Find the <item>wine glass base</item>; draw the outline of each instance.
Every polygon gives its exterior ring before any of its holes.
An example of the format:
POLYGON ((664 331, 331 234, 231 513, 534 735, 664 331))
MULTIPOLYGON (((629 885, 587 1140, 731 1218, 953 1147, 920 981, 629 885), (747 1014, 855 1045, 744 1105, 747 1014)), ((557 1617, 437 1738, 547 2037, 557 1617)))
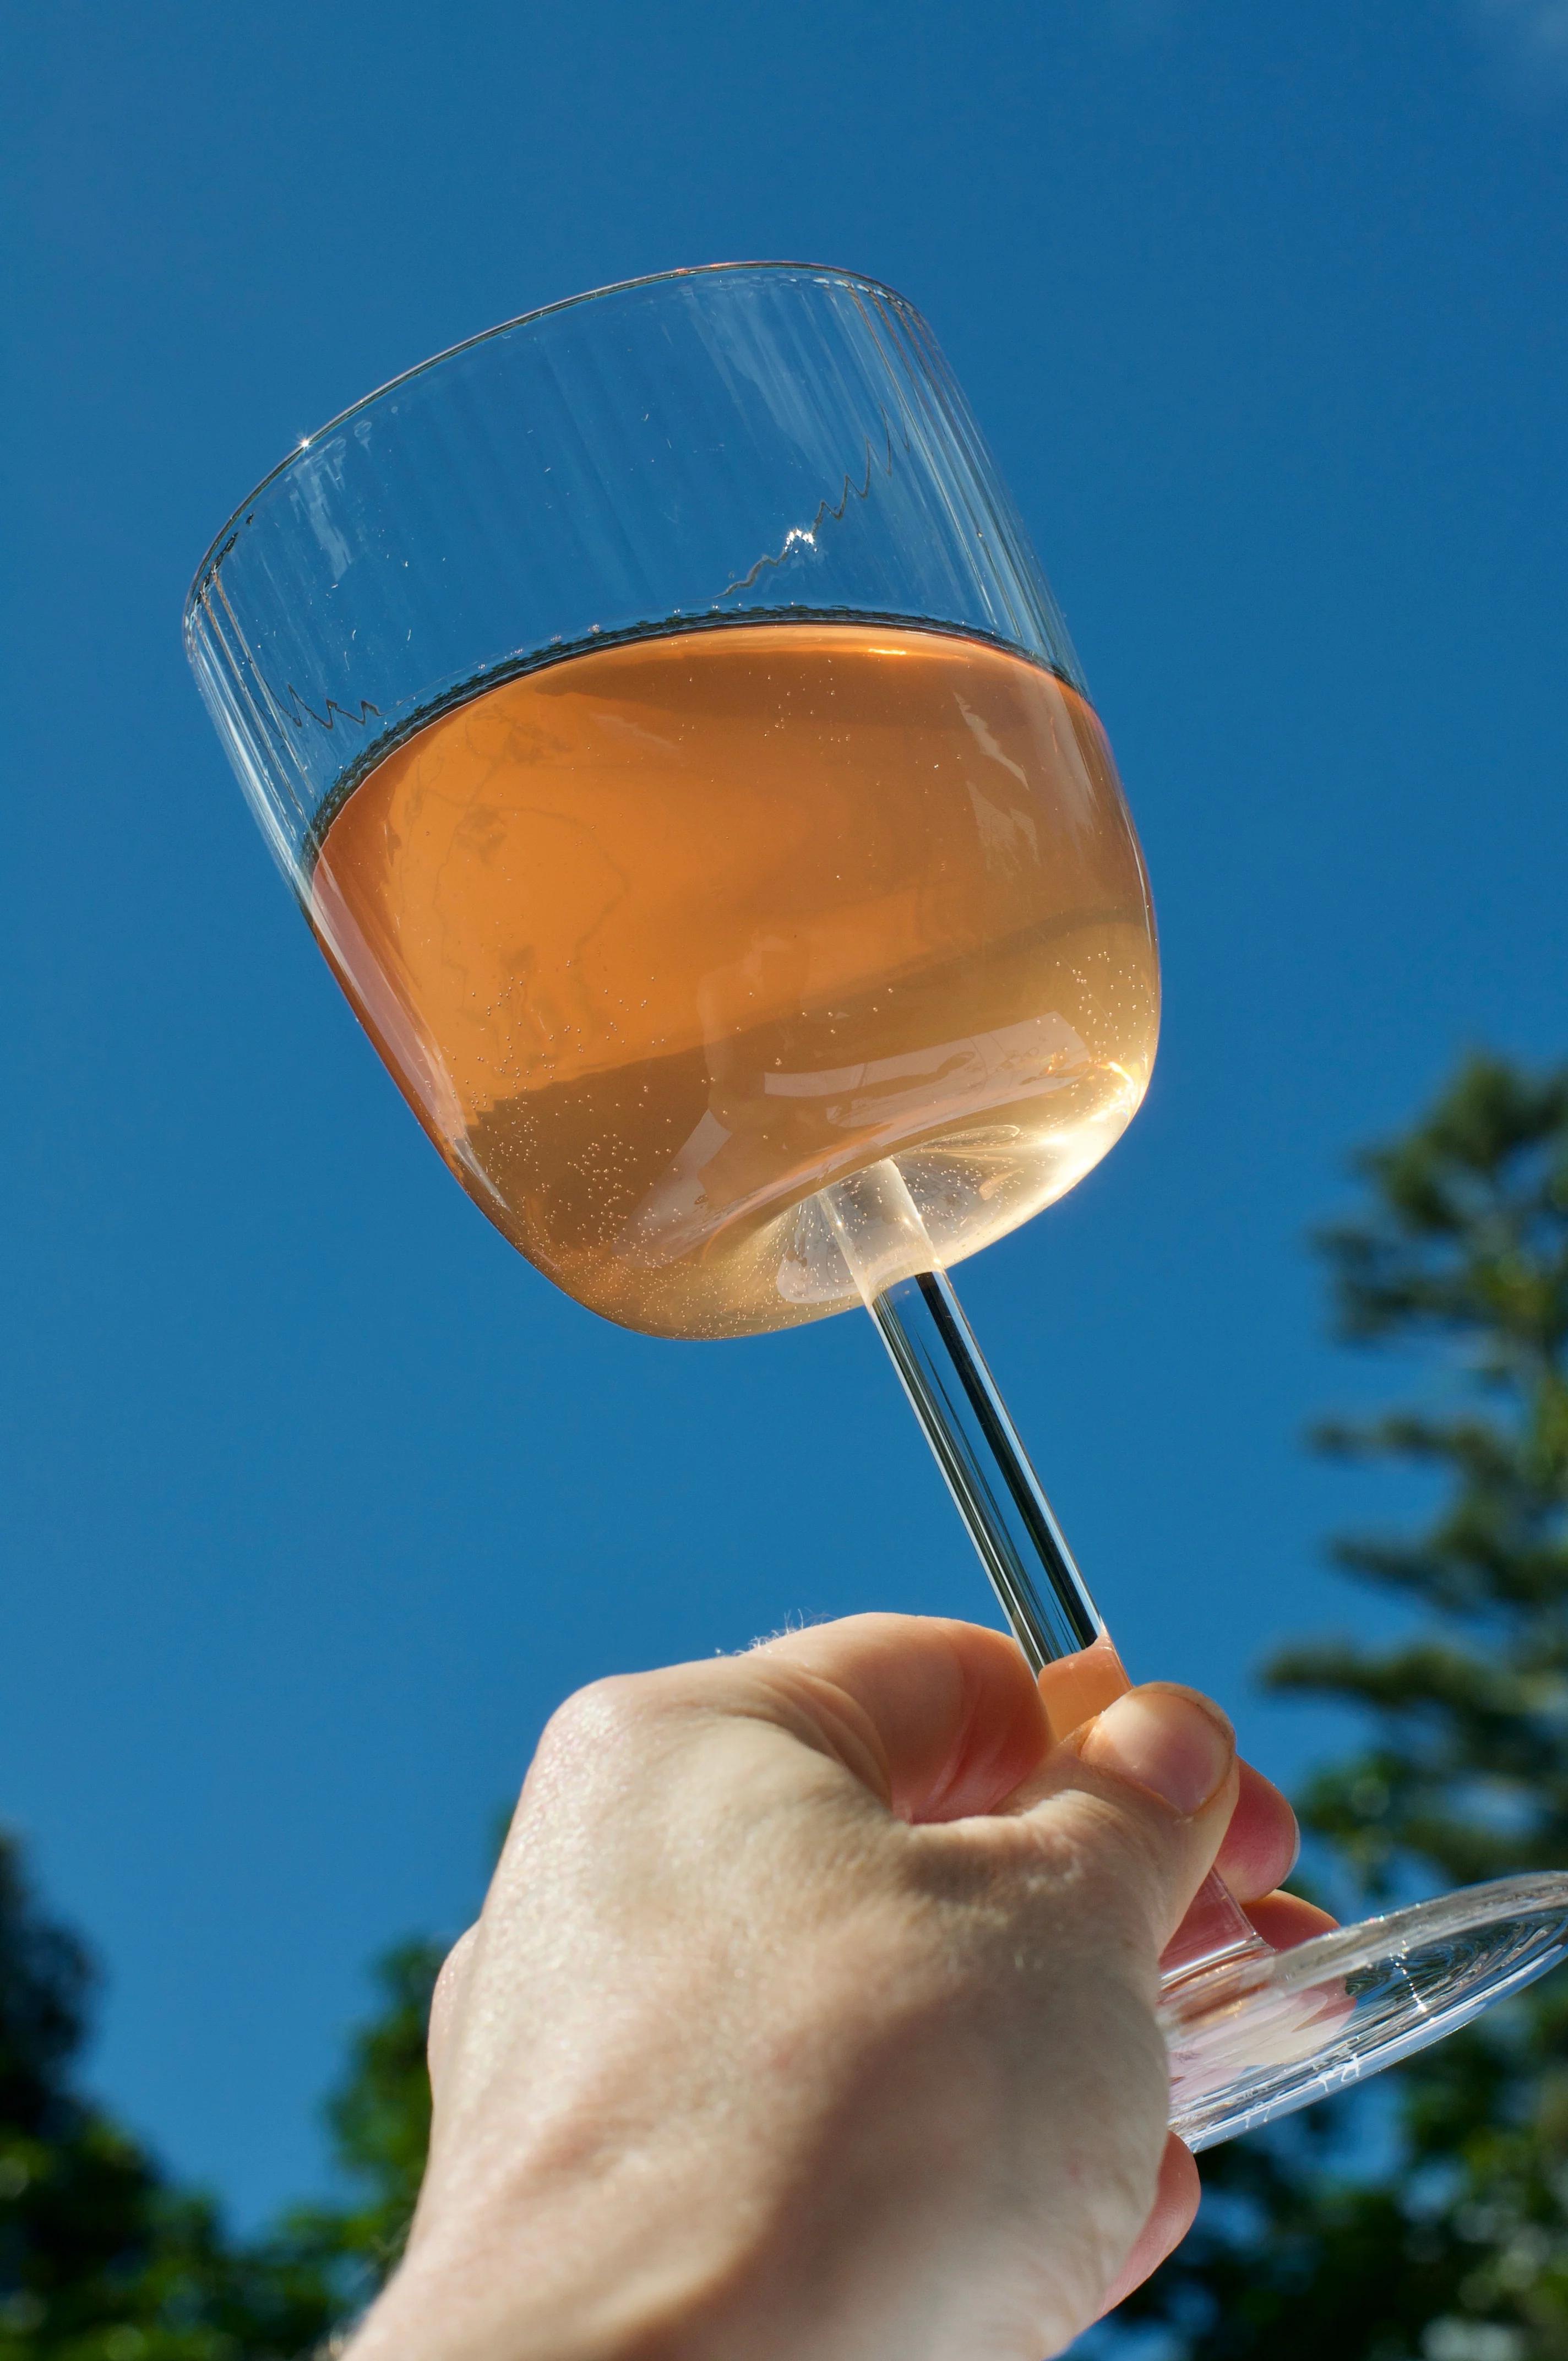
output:
POLYGON ((1159 2010, 1171 2059, 1171 2127, 1195 2152, 1258 2127, 1366 2078, 1455 2030, 1489 2005, 1534 1980, 1568 1954, 1568 1872, 1519 1875, 1478 1885, 1321 1936, 1287 1951, 1247 1952, 1212 1963, 1166 1985, 1159 2010))

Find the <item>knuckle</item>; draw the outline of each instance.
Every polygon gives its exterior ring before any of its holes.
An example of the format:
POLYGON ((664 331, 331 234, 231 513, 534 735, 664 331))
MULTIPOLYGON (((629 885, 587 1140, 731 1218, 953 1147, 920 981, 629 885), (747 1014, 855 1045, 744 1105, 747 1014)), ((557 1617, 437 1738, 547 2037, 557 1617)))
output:
POLYGON ((552 1714, 541 1736, 534 1762, 552 1768, 573 1769, 622 1744, 644 1716, 643 1682, 636 1675, 606 1675, 570 1695, 552 1714))

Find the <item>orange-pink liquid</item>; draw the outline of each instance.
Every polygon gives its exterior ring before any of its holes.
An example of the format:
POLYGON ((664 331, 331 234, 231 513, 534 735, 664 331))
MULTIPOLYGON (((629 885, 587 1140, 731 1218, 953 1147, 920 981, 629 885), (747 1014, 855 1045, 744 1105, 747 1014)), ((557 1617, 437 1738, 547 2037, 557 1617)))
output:
POLYGON ((805 622, 712 628, 609 646, 480 690, 394 752, 358 786, 332 823, 313 874, 312 917, 339 978, 420 1119, 477 1203, 529 1259, 587 1306, 631 1327, 685 1338, 743 1334, 822 1315, 855 1299, 813 1194, 825 1182, 888 1156, 897 1160, 946 1261, 971 1253, 1065 1191, 1118 1137, 1145 1093, 1158 1031, 1158 964, 1142 862, 1102 730, 1084 700, 1047 671, 981 642, 911 628, 805 622))

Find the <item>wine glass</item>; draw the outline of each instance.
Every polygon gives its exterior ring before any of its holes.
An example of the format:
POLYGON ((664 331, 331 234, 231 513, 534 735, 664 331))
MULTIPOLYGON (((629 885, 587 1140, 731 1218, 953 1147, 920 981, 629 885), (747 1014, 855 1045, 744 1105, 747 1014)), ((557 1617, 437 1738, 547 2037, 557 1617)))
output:
MULTIPOLYGON (((1117 1139, 1143 1099, 1157 1043, 1159 979, 1148 884, 1107 741, 1025 531, 929 327, 892 290, 835 268, 724 265, 628 282, 513 321, 401 377, 302 444, 236 511, 201 565, 184 612, 188 654, 242 785, 322 950, 420 1123, 466 1192, 532 1264, 594 1312, 655 1335, 718 1340, 870 1308, 1018 1641, 1068 1722, 1108 1702, 1127 1680, 959 1308, 947 1271, 1070 1189, 1117 1139)), ((1273 1951, 1212 1877, 1162 1963, 1175 2129, 1196 2149, 1280 2115, 1420 2048, 1553 1964, 1568 1947, 1568 1875, 1505 1879, 1273 1951)))

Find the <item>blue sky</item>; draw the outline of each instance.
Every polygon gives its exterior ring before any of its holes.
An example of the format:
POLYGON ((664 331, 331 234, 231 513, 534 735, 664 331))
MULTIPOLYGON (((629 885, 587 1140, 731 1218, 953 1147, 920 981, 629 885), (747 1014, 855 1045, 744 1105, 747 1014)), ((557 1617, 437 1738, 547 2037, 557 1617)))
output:
POLYGON ((1396 1381, 1332 1348, 1302 1233, 1344 1203, 1347 1152, 1404 1121, 1471 1041, 1543 1060, 1564 1053, 1568 8, 1556 0, 1259 8, 1249 0, 788 0, 563 9, 527 0, 260 0, 251 10, 64 0, 7 16, 3 66, 6 376, 7 923, 0 950, 12 1074, 0 1206, 5 1304, 0 1807, 109 1968, 98 2083, 181 2169, 213 2181, 248 2220, 321 2179, 315 2108, 377 1949, 411 1929, 458 1930, 479 1894, 491 1829, 554 1701, 592 1674, 737 1645, 790 1618, 879 1604, 986 1614, 981 1581, 863 1320, 725 1347, 665 1346, 602 1326, 524 1268, 452 1186, 355 1027, 269 865, 183 669, 177 620, 189 573, 223 516, 289 445, 363 391, 459 337, 579 289, 684 262, 777 255, 850 263, 906 291, 936 324, 1033 529, 1120 756, 1149 858, 1164 937, 1167 1028, 1151 1098, 1124 1144, 1068 1202, 964 1271, 965 1301, 1134 1667, 1205 1682, 1236 1713, 1251 1752, 1289 1777, 1343 1733, 1332 1717, 1260 1700, 1248 1680, 1274 1640, 1370 1616, 1321 1565, 1322 1533, 1403 1503, 1303 1455, 1302 1423, 1396 1381))

